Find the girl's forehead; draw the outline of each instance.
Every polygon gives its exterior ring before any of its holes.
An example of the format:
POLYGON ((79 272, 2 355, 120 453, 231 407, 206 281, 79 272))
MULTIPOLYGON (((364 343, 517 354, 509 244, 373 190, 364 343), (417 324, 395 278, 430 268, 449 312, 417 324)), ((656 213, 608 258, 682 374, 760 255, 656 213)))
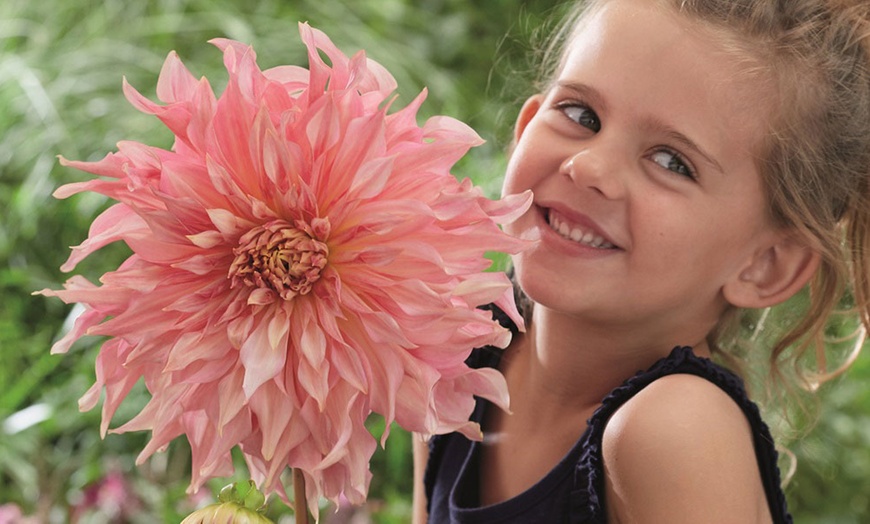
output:
POLYGON ((711 25, 682 13, 668 0, 609 0, 596 3, 578 23, 564 50, 561 64, 556 79, 577 74, 606 75, 610 77, 621 75, 625 83, 641 82, 649 89, 679 78, 683 87, 697 86, 700 90, 698 96, 705 98, 712 97, 716 105, 728 101, 734 108, 760 115, 768 115, 773 92, 770 72, 749 52, 730 43, 735 37, 713 29, 711 25))
POLYGON ((742 73, 743 63, 725 49, 717 39, 709 38, 692 26, 693 22, 675 11, 650 0, 622 0, 606 2, 588 14, 566 47, 562 67, 554 84, 580 87, 580 92, 592 92, 605 118, 633 118, 637 125, 674 128, 719 151, 717 156, 757 150, 768 129, 770 110, 767 88, 761 80, 742 73))

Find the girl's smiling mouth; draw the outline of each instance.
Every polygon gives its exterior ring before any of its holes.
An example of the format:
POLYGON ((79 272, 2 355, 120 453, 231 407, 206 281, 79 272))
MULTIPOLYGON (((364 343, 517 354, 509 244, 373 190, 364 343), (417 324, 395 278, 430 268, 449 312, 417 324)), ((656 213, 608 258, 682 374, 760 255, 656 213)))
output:
POLYGON ((563 215, 551 208, 545 210, 546 222, 552 230, 565 239, 587 246, 598 249, 618 249, 618 247, 609 241, 590 227, 585 227, 571 222, 563 215))

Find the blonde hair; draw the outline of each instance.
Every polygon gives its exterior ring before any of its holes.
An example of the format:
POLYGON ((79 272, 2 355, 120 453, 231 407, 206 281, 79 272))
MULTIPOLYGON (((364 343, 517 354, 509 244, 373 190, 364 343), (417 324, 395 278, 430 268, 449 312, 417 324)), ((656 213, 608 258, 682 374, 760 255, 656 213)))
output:
MULTIPOLYGON (((712 350, 733 364, 748 356, 764 324, 784 326, 779 332, 761 338, 771 346, 769 361, 771 373, 782 383, 784 371, 796 370, 798 380, 812 387, 842 372, 860 351, 870 319, 870 100, 870 6, 859 0, 652 0, 698 23, 705 37, 716 38, 730 54, 742 60, 746 74, 773 88, 772 117, 764 143, 759 144, 757 160, 773 218, 778 225, 792 230, 821 255, 821 267, 799 300, 804 304, 798 315, 790 311, 794 303, 776 307, 775 314, 730 310, 708 338, 712 350), (830 320, 846 306, 858 328, 857 338, 834 371, 828 363, 831 346, 824 340, 830 320)), ((545 91, 558 73, 568 44, 589 13, 613 0, 591 0, 574 6, 543 50, 540 90, 545 91)))

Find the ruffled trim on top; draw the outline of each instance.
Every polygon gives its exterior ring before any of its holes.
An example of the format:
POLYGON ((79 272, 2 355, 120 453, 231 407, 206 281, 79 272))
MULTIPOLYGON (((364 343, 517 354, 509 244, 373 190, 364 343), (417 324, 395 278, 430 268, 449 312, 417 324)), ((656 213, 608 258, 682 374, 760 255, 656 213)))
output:
POLYGON ((668 357, 660 360, 646 371, 641 371, 610 393, 588 421, 588 428, 582 439, 582 453, 575 470, 575 496, 572 523, 606 523, 606 513, 603 503, 604 489, 602 443, 605 426, 617 409, 655 380, 673 374, 692 374, 710 381, 728 394, 742 409, 751 426, 756 455, 773 521, 778 524, 792 524, 792 518, 788 511, 785 497, 781 487, 780 471, 777 462, 778 456, 769 428, 762 419, 758 406, 747 398, 743 382, 738 376, 708 359, 696 356, 690 347, 675 347, 668 357))

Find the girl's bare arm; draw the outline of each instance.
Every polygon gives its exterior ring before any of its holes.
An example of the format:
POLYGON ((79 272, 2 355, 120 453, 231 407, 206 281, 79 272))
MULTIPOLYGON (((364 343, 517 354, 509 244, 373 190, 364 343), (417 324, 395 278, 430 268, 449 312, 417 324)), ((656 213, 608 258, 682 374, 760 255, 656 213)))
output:
POLYGON ((414 468, 413 503, 412 524, 425 524, 427 520, 428 516, 426 508, 427 504, 423 480, 424 475, 429 453, 428 443, 423 440, 418 434, 412 435, 413 443, 413 462, 414 468))

